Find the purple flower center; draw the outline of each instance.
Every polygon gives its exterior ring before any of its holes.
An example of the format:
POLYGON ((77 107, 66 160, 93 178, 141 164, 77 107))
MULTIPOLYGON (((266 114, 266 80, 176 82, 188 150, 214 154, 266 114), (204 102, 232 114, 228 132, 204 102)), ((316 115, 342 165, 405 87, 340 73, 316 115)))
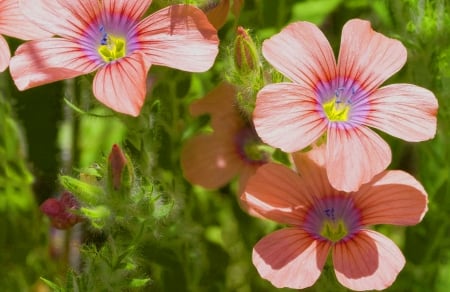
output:
POLYGON ((319 110, 328 121, 335 124, 344 123, 352 125, 363 124, 369 112, 368 93, 357 81, 343 78, 338 78, 330 81, 318 83, 316 87, 316 93, 319 103, 319 110))
POLYGON ((303 228, 316 238, 333 242, 337 242, 342 240, 346 240, 350 238, 361 229, 360 211, 355 206, 352 197, 348 195, 332 195, 334 196, 325 197, 317 199, 307 212, 303 228))
POLYGON ((251 125, 247 125, 249 126, 243 128, 236 134, 235 138, 235 142, 236 150, 239 156, 245 163, 255 166, 265 164, 268 160, 268 155, 262 148, 263 144, 262 142, 251 125))

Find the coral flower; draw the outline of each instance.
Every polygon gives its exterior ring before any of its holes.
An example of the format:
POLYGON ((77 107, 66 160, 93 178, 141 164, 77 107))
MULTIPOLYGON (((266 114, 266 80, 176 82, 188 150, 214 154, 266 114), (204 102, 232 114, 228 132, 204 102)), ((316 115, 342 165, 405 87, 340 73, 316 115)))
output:
MULTIPOLYGON (((0 34, 11 36, 20 39, 26 40, 50 37, 50 33, 41 29, 33 24, 24 17, 19 8, 19 0, 0 0, 0 34)), ((0 35, 0 72, 3 72, 8 66, 11 57, 9 47, 5 39, 0 35)))
POLYGON ((274 232, 260 240, 253 249, 253 262, 261 276, 277 287, 287 287, 299 289, 313 285, 320 275, 330 251, 337 280, 343 285, 354 290, 384 289, 392 284, 405 263, 402 253, 392 241, 380 233, 367 229, 369 225, 379 224, 412 225, 420 222, 427 210, 427 195, 421 184, 410 175, 402 171, 383 171, 357 191, 348 193, 334 189, 329 183, 324 165, 325 157, 324 148, 307 153, 296 154, 294 160, 299 174, 284 166, 272 163, 261 166, 249 180, 242 199, 256 212, 269 219, 292 226, 274 232))
POLYGON ((26 16, 44 29, 60 37, 28 42, 20 46, 11 60, 10 70, 17 87, 22 90, 48 83, 90 73, 97 70, 93 83, 93 91, 96 98, 102 103, 116 111, 134 116, 138 115, 144 102, 146 91, 146 76, 151 65, 161 65, 192 72, 205 71, 211 67, 218 52, 218 39, 216 31, 208 21, 204 13, 197 8, 187 5, 173 5, 160 10, 141 20, 152 1, 132 0, 60 0, 56 1, 42 0, 21 0, 21 9, 26 16))
POLYGON ((262 144, 252 125, 241 116, 236 104, 236 89, 228 83, 222 83, 205 97, 191 106, 192 115, 210 114, 213 133, 203 134, 194 137, 185 144, 181 156, 181 164, 185 178, 192 183, 208 188, 217 188, 223 186, 236 176, 240 177, 238 194, 240 195, 249 177, 255 172, 258 167, 267 162, 268 156, 257 147, 262 144))
POLYGON ((326 134, 327 156, 327 173, 332 185, 340 190, 354 191, 388 166, 391 160, 391 152, 387 143, 377 134, 367 127, 376 128, 396 137, 412 142, 416 142, 433 138, 436 130, 437 101, 433 93, 424 88, 409 84, 394 84, 378 88, 383 82, 402 67, 406 61, 407 55, 406 49, 399 41, 388 38, 372 30, 369 22, 357 19, 347 21, 343 28, 340 51, 337 64, 331 47, 322 32, 313 24, 306 22, 293 23, 274 36, 263 43, 263 55, 279 71, 293 81, 267 85, 258 94, 253 118, 257 133, 264 142, 288 152, 293 152, 303 149, 326 134))

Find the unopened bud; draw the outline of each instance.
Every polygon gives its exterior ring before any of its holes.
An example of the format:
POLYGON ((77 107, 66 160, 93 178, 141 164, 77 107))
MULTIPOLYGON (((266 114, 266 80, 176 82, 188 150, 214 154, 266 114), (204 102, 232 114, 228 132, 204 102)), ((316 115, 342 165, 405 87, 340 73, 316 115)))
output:
POLYGON ((130 163, 126 156, 118 145, 114 144, 110 153, 108 157, 108 177, 109 183, 114 191, 118 191, 122 189, 129 189, 131 185, 132 180, 132 176, 130 163))
POLYGON ((73 195, 69 192, 65 190, 59 199, 54 198, 50 198, 43 202, 40 207, 40 210, 50 218, 52 226, 58 229, 67 229, 80 222, 84 220, 82 217, 76 214, 80 207, 79 203, 73 195))
POLYGON ((234 45, 234 61, 238 72, 245 74, 247 74, 253 71, 258 67, 259 63, 259 59, 256 47, 252 39, 248 33, 243 27, 239 26, 237 29, 237 34, 234 45))

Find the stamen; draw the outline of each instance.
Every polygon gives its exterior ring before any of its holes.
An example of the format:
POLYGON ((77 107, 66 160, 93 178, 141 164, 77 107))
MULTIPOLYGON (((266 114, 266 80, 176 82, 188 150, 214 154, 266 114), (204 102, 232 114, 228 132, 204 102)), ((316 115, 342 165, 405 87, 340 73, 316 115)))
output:
POLYGON ((104 26, 102 24, 99 29, 102 34, 102 37, 100 41, 100 45, 97 50, 101 58, 106 62, 110 62, 116 60, 125 56, 126 54, 126 38, 118 37, 108 34, 105 30, 104 26))

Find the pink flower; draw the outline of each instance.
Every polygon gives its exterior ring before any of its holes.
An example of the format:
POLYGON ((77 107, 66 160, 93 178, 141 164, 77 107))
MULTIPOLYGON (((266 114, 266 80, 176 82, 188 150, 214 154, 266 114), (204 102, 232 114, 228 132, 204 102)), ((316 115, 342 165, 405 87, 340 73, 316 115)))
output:
POLYGON ((223 186, 239 175, 239 194, 240 196, 249 177, 254 174, 257 168, 268 161, 268 157, 257 147, 262 144, 252 125, 240 114, 236 104, 236 89, 228 83, 222 83, 202 99, 191 105, 191 111, 194 116, 205 114, 211 114, 211 124, 214 132, 210 134, 201 134, 190 139, 184 146, 181 156, 181 164, 184 175, 188 181, 206 188, 217 188, 223 186))
POLYGON ((415 142, 433 138, 436 130, 437 101, 433 93, 424 88, 409 84, 395 84, 378 88, 382 83, 404 65, 407 57, 406 49, 399 41, 388 38, 372 30, 369 22, 357 19, 347 21, 342 32, 341 47, 337 64, 331 47, 322 32, 313 24, 306 22, 299 22, 289 25, 278 34, 263 43, 263 55, 278 70, 294 82, 267 85, 258 94, 253 118, 257 133, 264 142, 288 152, 293 152, 303 149, 326 134, 327 160, 326 167, 329 180, 335 188, 347 191, 354 191, 388 166, 391 160, 391 152, 387 143, 367 126, 378 129, 407 141, 415 142))
MULTIPOLYGON (((21 39, 26 40, 42 38, 51 36, 51 34, 37 27, 26 19, 21 12, 19 8, 19 0, 0 0, 0 34, 10 36, 21 39)), ((0 72, 3 72, 8 67, 11 56, 9 47, 5 39, 0 35, 0 72)))
POLYGON ((52 226, 58 229, 69 229, 74 225, 84 220, 84 218, 76 214, 80 207, 79 203, 73 195, 69 191, 64 191, 61 196, 61 197, 57 199, 53 198, 49 198, 40 205, 40 210, 50 218, 52 226))
POLYGON ((211 67, 218 52, 218 39, 216 31, 201 10, 189 5, 175 5, 164 8, 141 20, 152 1, 130 0, 61 0, 57 1, 43 0, 22 0, 21 8, 25 15, 38 25, 60 37, 28 42, 20 46, 11 60, 11 74, 18 88, 22 90, 48 83, 90 73, 97 70, 93 84, 93 93, 99 101, 116 111, 134 116, 138 115, 145 99, 146 91, 146 76, 151 65, 161 65, 193 72, 205 71, 211 67))
POLYGON ((260 275, 277 287, 286 287, 301 289, 313 285, 318 278, 331 250, 333 264, 337 279, 343 285, 354 290, 384 289, 392 284, 405 263, 402 253, 392 241, 380 233, 367 229, 369 225, 379 224, 412 225, 420 222, 427 210, 427 195, 421 184, 410 175, 402 171, 385 171, 377 175, 368 184, 363 184, 358 191, 348 193, 334 189, 329 183, 324 165, 326 151, 322 148, 311 152, 295 154, 294 160, 299 174, 284 166, 272 163, 261 166, 249 180, 242 199, 256 212, 269 219, 293 226, 276 231, 260 240, 253 249, 253 262, 260 275))

